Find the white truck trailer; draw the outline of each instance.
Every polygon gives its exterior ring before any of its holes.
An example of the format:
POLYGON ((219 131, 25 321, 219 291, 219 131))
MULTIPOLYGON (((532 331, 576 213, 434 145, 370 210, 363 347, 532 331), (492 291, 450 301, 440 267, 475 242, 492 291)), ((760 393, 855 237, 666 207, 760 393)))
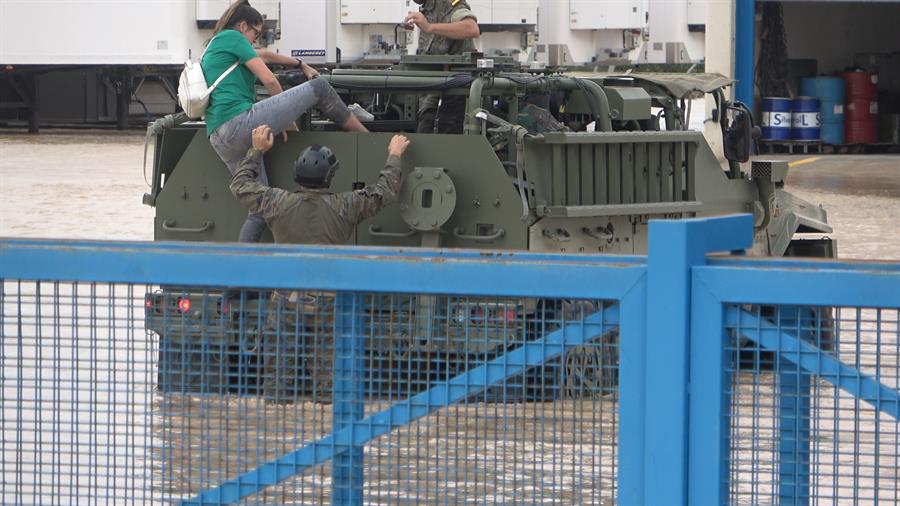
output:
MULTIPOLYGON (((124 128, 132 116, 151 118, 175 111, 177 77, 185 60, 198 57, 218 17, 227 9, 230 0, 2 0, 0 8, 0 123, 28 121, 30 130, 37 131, 39 123, 115 124, 124 128)), ((410 0, 255 0, 251 3, 265 15, 270 36, 258 43, 272 51, 299 56, 312 63, 341 64, 388 62, 406 51, 415 51, 416 37, 399 27, 407 12, 418 7, 410 0)), ((483 42, 508 54, 524 54, 537 25, 538 0, 470 0, 485 33, 483 42)))
MULTIPOLYGON (((230 0, 1 0, 0 9, 0 125, 27 122, 31 131, 37 131, 39 124, 114 124, 123 129, 133 117, 149 120, 176 110, 177 77, 185 60, 198 58, 215 22, 228 5, 230 0)), ((482 52, 553 64, 696 61, 702 57, 702 32, 696 44, 687 34, 691 17, 702 0, 467 0, 480 20, 482 52), (656 25, 666 40, 652 38, 656 25), (662 21, 678 20, 676 29, 662 21), (659 12, 660 23, 654 23, 655 12, 659 12)), ((412 0, 254 0, 250 3, 265 15, 269 34, 257 43, 272 51, 297 56, 312 63, 345 65, 390 63, 406 52, 415 52, 417 36, 398 27, 407 12, 418 7, 412 0)))

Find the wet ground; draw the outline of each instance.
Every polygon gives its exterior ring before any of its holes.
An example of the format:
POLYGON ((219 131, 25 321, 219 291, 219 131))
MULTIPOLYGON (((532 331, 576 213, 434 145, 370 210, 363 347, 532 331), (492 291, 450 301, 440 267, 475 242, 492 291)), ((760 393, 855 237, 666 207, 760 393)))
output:
MULTIPOLYGON (((840 155, 792 156, 780 155, 779 159, 791 160, 791 165, 785 188, 810 202, 819 203, 828 211, 828 220, 835 230, 832 236, 838 240, 838 255, 843 258, 860 259, 900 259, 900 155, 840 155)), ((773 158, 772 154, 760 158, 773 158)))

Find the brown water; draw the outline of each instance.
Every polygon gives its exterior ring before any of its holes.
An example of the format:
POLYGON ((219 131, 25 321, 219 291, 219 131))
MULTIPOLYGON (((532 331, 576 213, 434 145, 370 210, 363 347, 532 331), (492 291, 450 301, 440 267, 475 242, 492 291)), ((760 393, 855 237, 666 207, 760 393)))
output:
POLYGON ((144 136, 136 132, 77 132, 52 130, 36 135, 13 133, 0 133, 0 236, 86 239, 153 240, 153 209, 141 204, 141 197, 147 189, 142 172, 144 136))
POLYGON ((804 156, 782 157, 799 163, 790 169, 785 189, 811 202, 822 204, 828 213, 828 220, 835 230, 831 236, 838 240, 838 253, 840 257, 852 259, 900 259, 900 155, 873 155, 867 156, 834 155, 830 156, 804 156))
MULTIPOLYGON (((153 240, 153 209, 141 204, 141 196, 148 190, 142 170, 144 136, 139 132, 49 130, 37 135, 13 132, 0 132, 0 237, 43 237, 80 239, 153 240)), ((859 156, 833 155, 792 167, 787 183, 788 189, 801 197, 824 206, 835 229, 833 236, 839 240, 839 256, 856 259, 900 259, 900 155, 859 156)), ((796 161, 812 158, 808 156, 789 156, 784 158, 796 161)))
MULTIPOLYGON (((614 490, 611 467, 616 449, 614 418, 604 418, 602 424, 583 425, 599 412, 614 413, 607 398, 578 405, 569 403, 477 404, 457 408, 393 434, 371 448, 369 455, 383 455, 389 467, 373 470, 382 485, 370 490, 369 498, 387 503, 416 499, 402 492, 408 484, 438 487, 469 498, 474 492, 502 503, 516 497, 564 497, 564 501, 581 502, 568 495, 574 490, 594 498, 605 497, 614 490), (600 482, 579 474, 579 469, 604 469, 600 482), (494 476, 522 476, 522 481, 485 481, 486 469, 494 476), (466 463, 453 472, 460 476, 446 475, 457 461, 466 463), (514 419, 501 433, 500 419, 514 419), (500 443, 512 440, 512 452, 500 443), (467 411, 480 411, 480 418, 467 411)), ((143 135, 136 132, 48 131, 37 136, 9 132, 0 134, 0 237, 42 237, 82 239, 153 240, 153 210, 141 204, 141 196, 148 188, 142 173, 143 135)), ((148 467, 136 466, 145 471, 165 466, 168 480, 161 485, 150 474, 138 478, 152 482, 157 493, 179 495, 197 489, 198 482, 185 476, 202 468, 207 470, 202 482, 208 485, 229 474, 235 457, 246 464, 267 460, 326 430, 330 422, 330 405, 278 406, 240 398, 199 399, 140 390, 138 397, 120 399, 138 413, 130 423, 153 433, 138 431, 138 440, 120 446, 138 451, 146 445, 166 455, 148 467), (301 430, 294 425, 300 420, 319 421, 323 426, 301 430), (246 445, 229 454, 220 452, 238 438, 246 445), (143 425, 145 414, 155 420, 149 428, 143 425), (222 448, 208 445, 210 441, 225 441, 222 448)), ((835 231, 841 258, 900 260, 900 156, 832 156, 794 166, 788 179, 789 190, 808 201, 823 204, 835 231)), ((141 313, 131 314, 126 339, 144 343, 122 360, 149 365, 154 355, 143 335, 141 313)), ((302 478, 310 495, 296 501, 307 503, 326 501, 331 479, 326 468, 302 478)), ((150 367, 138 371, 136 377, 108 389, 120 393, 153 383, 154 375, 150 367)), ((10 372, 7 362, 19 352, 4 343, 4 376, 10 372)), ((896 336, 896 312, 888 315, 887 337, 896 336)), ((37 375, 35 391, 51 392, 53 387, 37 375)), ((73 463, 73 470, 93 468, 102 462, 73 463)), ((14 420, 14 416, 4 403, 4 420, 14 420)), ((267 499, 285 503, 296 499, 276 496, 267 499)), ((129 295, 140 309, 141 292, 129 295)), ((44 341, 34 337, 35 356, 44 341)), ((272 492, 290 495, 290 485, 272 492)), ((3 399, 14 399, 17 394, 4 390, 3 399)), ((41 413, 43 403, 38 401, 33 412, 41 413)), ((11 481, 4 464, 3 480, 11 481)), ((80 392, 73 392, 72 410, 80 392)), ((806 161, 809 157, 794 157, 793 161, 806 161)), ((97 429, 85 426, 85 435, 97 429)), ((16 335, 6 328, 3 335, 16 335)), ((871 424, 862 432, 870 435, 871 424)), ((49 326, 43 335, 53 335, 49 326)), ((17 288, 6 287, 7 295, 17 288)))

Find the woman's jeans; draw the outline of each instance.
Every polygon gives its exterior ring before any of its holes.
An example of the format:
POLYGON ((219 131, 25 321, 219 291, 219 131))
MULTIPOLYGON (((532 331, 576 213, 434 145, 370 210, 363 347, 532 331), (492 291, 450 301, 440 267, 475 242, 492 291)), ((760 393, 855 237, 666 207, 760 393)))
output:
MULTIPOLYGON (((210 137, 210 143, 233 176, 252 145, 252 130, 261 125, 268 125, 275 134, 281 133, 303 114, 315 106, 324 116, 340 126, 345 124, 351 113, 328 82, 323 79, 314 79, 254 104, 252 108, 238 115, 220 126, 210 137)), ((250 213, 242 226, 238 242, 259 242, 266 227, 264 219, 259 215, 250 213)), ((259 180, 262 184, 268 184, 265 167, 260 167, 259 180)))

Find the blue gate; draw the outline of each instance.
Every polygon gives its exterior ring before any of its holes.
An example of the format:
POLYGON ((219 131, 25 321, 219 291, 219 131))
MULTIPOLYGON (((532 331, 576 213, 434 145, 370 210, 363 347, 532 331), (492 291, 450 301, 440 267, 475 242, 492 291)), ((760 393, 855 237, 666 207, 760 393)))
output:
POLYGON ((748 215, 712 219, 652 222, 648 257, 627 257, 471 251, 0 240, 0 330, 2 334, 2 499, 3 503, 368 504, 473 502, 593 504, 898 503, 900 378, 900 266, 896 264, 749 258, 708 254, 743 250, 751 244, 752 222, 748 215), (238 297, 222 301, 225 286, 238 297))

